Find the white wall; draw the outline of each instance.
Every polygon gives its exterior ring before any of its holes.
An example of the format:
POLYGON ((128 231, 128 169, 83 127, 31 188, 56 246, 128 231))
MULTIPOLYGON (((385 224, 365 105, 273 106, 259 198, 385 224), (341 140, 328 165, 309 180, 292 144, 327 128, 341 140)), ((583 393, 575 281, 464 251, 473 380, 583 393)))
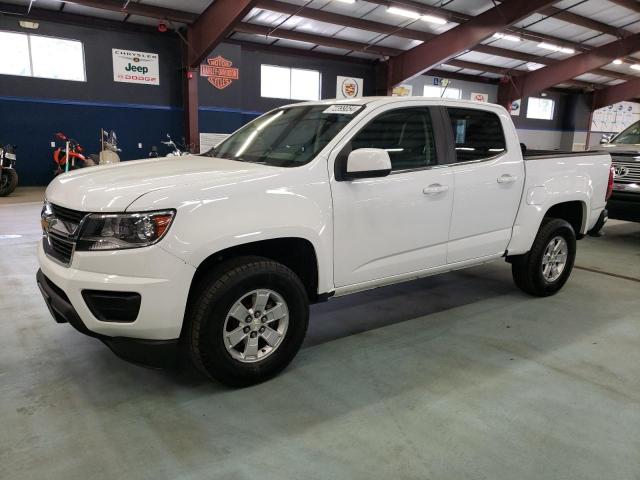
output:
MULTIPOLYGON (((469 100, 471 97, 471 93, 487 93, 489 96, 489 102, 497 103, 497 94, 498 86, 494 84, 489 84, 478 82, 473 82, 461 80, 451 79, 448 88, 456 88, 461 90, 462 99, 469 100)), ((424 85, 433 85, 433 76, 423 75, 403 83, 412 85, 413 89, 413 96, 423 96, 424 85)))

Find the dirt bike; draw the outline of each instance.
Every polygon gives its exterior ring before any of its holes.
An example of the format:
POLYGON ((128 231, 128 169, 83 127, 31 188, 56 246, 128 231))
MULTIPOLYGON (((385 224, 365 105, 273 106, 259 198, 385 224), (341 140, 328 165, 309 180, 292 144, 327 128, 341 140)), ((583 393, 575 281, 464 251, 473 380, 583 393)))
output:
POLYGON ((73 170, 90 166, 94 166, 96 164, 94 159, 86 157, 83 153, 85 149, 75 140, 68 137, 62 132, 57 132, 55 136, 57 141, 63 142, 63 146, 56 146, 56 147, 53 153, 53 158, 57 168, 53 176, 73 170))
POLYGON ((14 145, 8 144, 4 146, 0 145, 0 196, 7 196, 14 191, 18 183, 18 175, 15 169, 16 155, 15 151, 17 147, 14 145))

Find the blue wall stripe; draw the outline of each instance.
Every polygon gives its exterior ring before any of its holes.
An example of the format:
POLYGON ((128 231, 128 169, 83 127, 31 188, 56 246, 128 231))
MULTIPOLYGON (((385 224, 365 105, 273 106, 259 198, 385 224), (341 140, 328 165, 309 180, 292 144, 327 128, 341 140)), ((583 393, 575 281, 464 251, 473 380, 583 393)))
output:
MULTIPOLYGON (((127 108, 178 111, 182 111, 183 107, 160 105, 126 103, 106 102, 97 102, 62 99, 51 99, 27 97, 5 96, 0 96, 0 101, 9 101, 66 105, 72 105, 94 107, 127 108)), ((226 113, 234 113, 248 115, 261 115, 265 112, 245 110, 234 108, 207 106, 200 106, 198 110, 205 111, 212 111, 226 113)))

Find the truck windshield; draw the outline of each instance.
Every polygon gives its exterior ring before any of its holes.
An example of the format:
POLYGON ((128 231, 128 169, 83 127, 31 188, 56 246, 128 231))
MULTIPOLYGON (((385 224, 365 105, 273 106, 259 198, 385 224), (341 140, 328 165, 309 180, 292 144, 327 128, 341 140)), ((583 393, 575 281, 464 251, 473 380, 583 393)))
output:
POLYGON ((640 144, 640 122, 636 122, 623 131, 613 139, 611 143, 616 144, 640 144))
POLYGON ((249 123, 215 147, 203 155, 207 156, 284 167, 293 167, 303 165, 309 162, 360 112, 363 106, 341 104, 339 105, 324 105, 302 106, 278 109, 268 113, 249 123))

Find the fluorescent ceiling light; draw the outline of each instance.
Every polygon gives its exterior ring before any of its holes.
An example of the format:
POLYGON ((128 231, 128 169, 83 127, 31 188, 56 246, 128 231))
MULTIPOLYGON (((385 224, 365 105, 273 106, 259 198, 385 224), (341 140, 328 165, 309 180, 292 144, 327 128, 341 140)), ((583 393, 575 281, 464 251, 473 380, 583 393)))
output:
POLYGON ((335 0, 342 3, 346 3, 351 4, 355 3, 355 0, 335 0))
POLYGON ((446 24, 447 20, 443 18, 431 15, 422 15, 418 12, 401 8, 395 7, 390 7, 386 9, 388 13, 399 15, 413 19, 417 20, 418 19, 431 23, 442 25, 446 24))
POLYGON ((542 42, 538 44, 538 47, 541 48, 557 52, 565 53, 570 54, 574 54, 575 50, 573 49, 552 44, 546 42, 542 42))
POLYGON ((514 42, 520 42, 521 38, 517 36, 508 34, 500 33, 494 33, 493 38, 501 39, 514 42))
POLYGON ((427 22, 441 25, 445 25, 447 22, 447 20, 443 18, 430 15, 423 15, 419 18, 423 21, 427 22))
POLYGON ((404 16, 409 18, 418 19, 420 18, 420 14, 417 12, 400 8, 396 7, 389 7, 387 10, 388 13, 404 16))
POLYGON ((620 59, 616 59, 611 63, 618 65, 622 64, 624 62, 620 59))
POLYGON ((529 71, 533 71, 539 69, 543 67, 543 65, 536 63, 535 63, 529 62, 531 63, 527 63, 526 66, 529 71))
POLYGON ((630 68, 636 70, 640 70, 640 64, 634 64, 630 66, 630 68))

